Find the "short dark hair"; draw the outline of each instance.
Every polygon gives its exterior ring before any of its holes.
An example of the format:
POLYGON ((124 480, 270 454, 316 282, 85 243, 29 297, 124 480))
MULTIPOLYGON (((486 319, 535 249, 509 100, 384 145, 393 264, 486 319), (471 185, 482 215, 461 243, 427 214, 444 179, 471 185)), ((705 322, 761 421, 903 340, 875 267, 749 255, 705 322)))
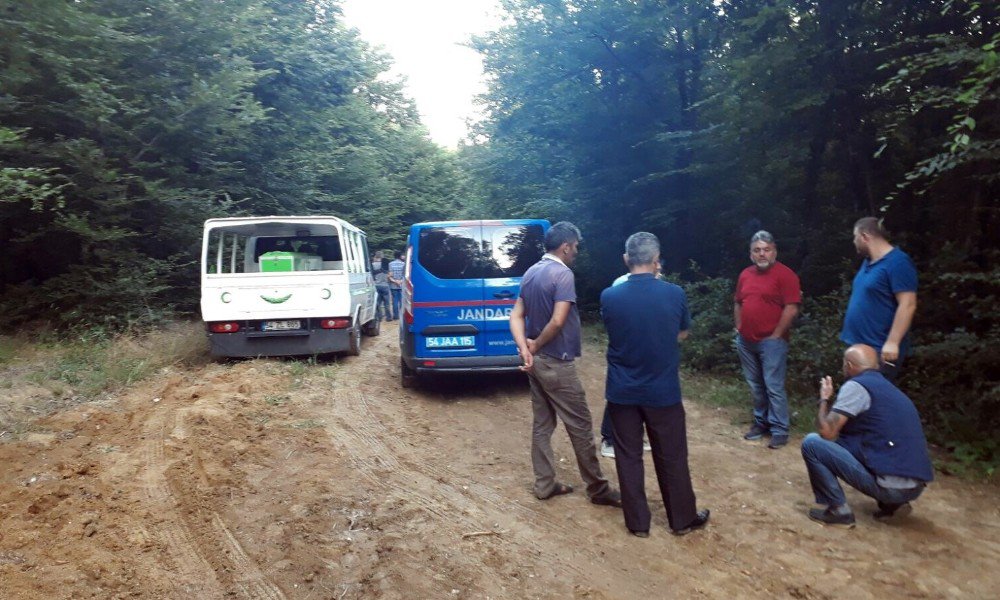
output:
POLYGON ((402 258, 404 255, 404 253, 400 251, 396 251, 394 254, 394 255, 396 259, 402 259, 402 258))
POLYGON ((653 264, 654 259, 660 250, 660 245, 658 239, 654 234, 647 232, 638 232, 631 235, 626 242, 626 254, 629 267, 653 264))
POLYGON ((551 251, 556 249, 565 243, 574 243, 582 240, 582 236, 579 229, 571 223, 566 221, 555 223, 546 233, 544 239, 545 247, 546 251, 551 251))
POLYGON ((860 233, 866 233, 871 236, 883 239, 887 239, 888 235, 883 225, 882 220, 875 217, 863 217, 854 223, 854 230, 860 233))

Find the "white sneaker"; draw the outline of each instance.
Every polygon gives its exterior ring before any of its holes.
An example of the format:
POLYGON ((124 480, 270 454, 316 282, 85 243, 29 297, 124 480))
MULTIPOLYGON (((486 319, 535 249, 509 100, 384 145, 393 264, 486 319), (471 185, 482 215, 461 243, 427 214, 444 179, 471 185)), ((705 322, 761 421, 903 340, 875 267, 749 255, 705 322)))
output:
POLYGON ((615 458, 615 451, 614 447, 611 443, 602 440, 601 445, 601 451, 600 449, 601 456, 609 458, 615 458))
POLYGON ((643 443, 643 450, 647 452, 651 452, 651 446, 648 440, 644 438, 643 443))

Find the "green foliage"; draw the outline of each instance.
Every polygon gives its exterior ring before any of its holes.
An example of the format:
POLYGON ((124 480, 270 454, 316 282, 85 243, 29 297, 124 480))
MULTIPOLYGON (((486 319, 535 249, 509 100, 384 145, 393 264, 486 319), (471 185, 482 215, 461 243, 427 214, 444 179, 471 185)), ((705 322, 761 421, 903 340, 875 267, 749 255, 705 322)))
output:
POLYGON ((672 276, 673 280, 684 288, 692 321, 691 333, 682 346, 683 363, 694 370, 735 373, 738 366, 738 361, 734 362, 735 355, 733 309, 733 281, 727 278, 710 278, 701 276, 700 280, 688 283, 679 280, 678 276, 672 276))
POLYGON ((382 80, 388 59, 367 47, 342 21, 336 1, 237 0, 218 2, 99 0, 92 2, 0 2, 0 236, 8 242, 0 256, 0 315, 8 328, 36 319, 62 328, 98 324, 112 328, 156 321, 176 309, 193 310, 197 304, 197 264, 201 223, 207 217, 253 214, 338 214, 367 229, 373 246, 400 247, 407 224, 417 220, 455 217, 467 203, 466 186, 452 156, 429 141, 399 83, 382 80))

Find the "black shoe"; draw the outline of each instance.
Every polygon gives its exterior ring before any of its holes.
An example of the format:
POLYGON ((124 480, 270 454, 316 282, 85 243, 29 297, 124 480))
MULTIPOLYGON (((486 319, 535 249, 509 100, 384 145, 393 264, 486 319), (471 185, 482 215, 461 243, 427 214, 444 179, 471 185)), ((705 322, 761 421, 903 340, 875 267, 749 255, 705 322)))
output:
POLYGON ((909 502, 898 504, 893 504, 878 502, 878 510, 873 513, 873 517, 877 520, 881 521, 885 521, 896 518, 902 518, 908 515, 912 512, 912 507, 909 502))
POLYGON ((591 498, 591 502, 596 505, 602 505, 615 507, 619 508, 622 507, 621 494, 617 491, 612 490, 603 495, 591 498))
POLYGON ((788 444, 789 436, 787 435, 775 434, 777 435, 773 435, 767 447, 771 449, 778 449, 788 444))
POLYGON ((829 525, 847 528, 853 528, 855 525, 855 518, 853 513, 841 514, 834 513, 829 507, 825 509, 814 508, 816 509, 810 509, 808 514, 809 518, 825 525, 829 525))
POLYGON ((704 528, 710 517, 710 510, 704 509, 697 512, 695 520, 683 528, 674 530, 672 528, 671 533, 674 535, 680 536, 685 535, 695 530, 704 528))
POLYGON ((743 437, 745 440, 754 441, 762 439, 765 435, 769 433, 768 429, 760 425, 755 423, 751 427, 743 437))
POLYGON ((641 538, 648 538, 649 536, 649 532, 648 530, 642 531, 633 530, 629 529, 629 532, 634 536, 641 538))

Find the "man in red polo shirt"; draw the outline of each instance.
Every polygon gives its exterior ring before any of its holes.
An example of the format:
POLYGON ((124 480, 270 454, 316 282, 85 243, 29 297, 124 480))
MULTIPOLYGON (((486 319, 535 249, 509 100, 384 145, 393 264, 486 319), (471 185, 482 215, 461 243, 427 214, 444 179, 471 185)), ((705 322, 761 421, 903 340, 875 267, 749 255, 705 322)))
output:
POLYGON ((754 265, 741 272, 736 286, 734 316, 737 333, 736 342, 744 376, 749 386, 753 400, 753 425, 743 437, 748 440, 758 440, 770 433, 769 449, 777 449, 787 444, 789 431, 789 413, 785 382, 788 348, 789 329, 798 312, 801 296, 799 277, 789 268, 777 260, 777 249, 773 236, 766 231, 758 231, 752 238, 750 244, 750 258, 754 265))

